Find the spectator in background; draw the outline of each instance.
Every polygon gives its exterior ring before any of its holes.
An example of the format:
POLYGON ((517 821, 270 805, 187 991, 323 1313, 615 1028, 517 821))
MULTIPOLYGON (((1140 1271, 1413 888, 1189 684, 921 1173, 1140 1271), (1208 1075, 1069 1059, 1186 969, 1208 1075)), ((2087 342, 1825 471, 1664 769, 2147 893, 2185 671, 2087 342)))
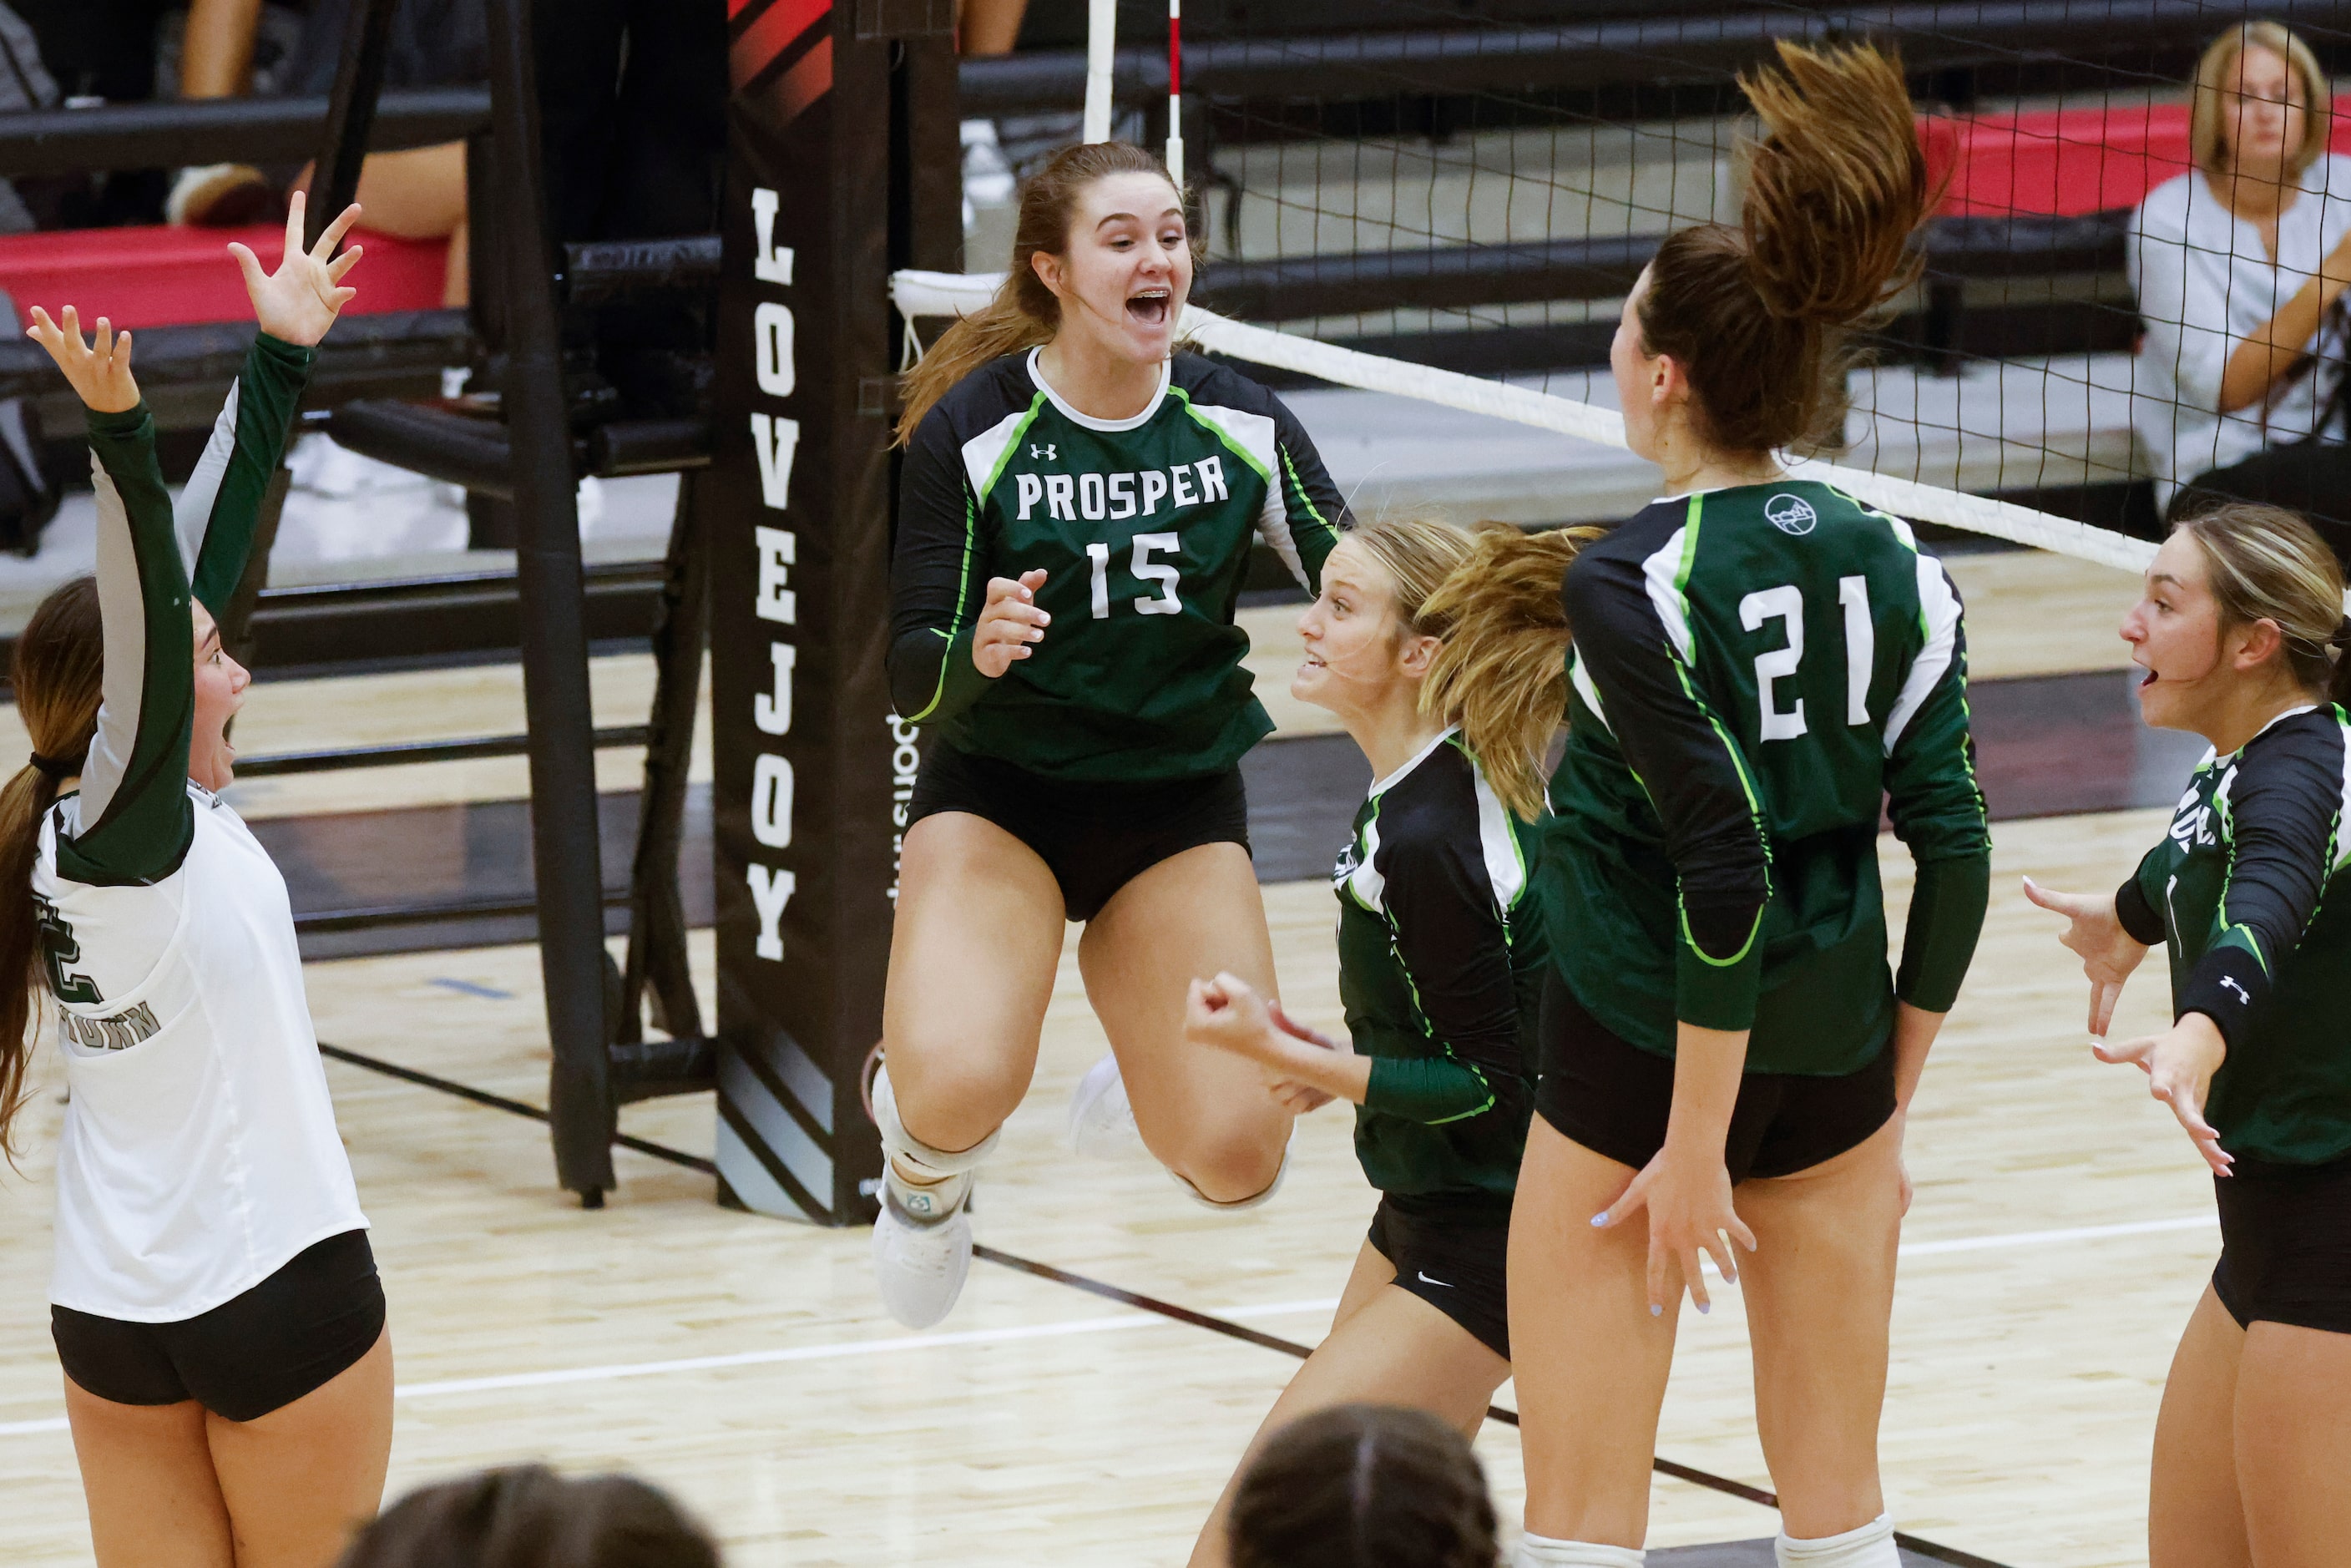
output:
POLYGON ((2232 26, 2208 47, 2196 70, 2190 116, 2192 170, 2153 189, 2133 216, 2126 259, 2147 329, 2136 377, 2135 423, 2155 465, 2159 498, 2175 520, 2228 498, 2271 502, 2308 515, 2341 557, 2351 548, 2351 455, 2343 417, 2346 340, 2343 291, 2351 279, 2351 161, 2327 153, 2332 106, 2328 81, 2305 42, 2280 24, 2257 20, 2232 26))
POLYGON ((341 1559, 340 1568, 719 1568, 721 1554, 706 1531, 660 1490, 625 1475, 606 1475, 567 1480, 543 1466, 531 1465, 488 1470, 413 1490, 360 1532, 341 1559))
MULTIPOLYGON (((450 240, 443 302, 456 307, 468 302, 468 235, 465 144, 455 141, 367 156, 357 193, 371 229, 405 240, 450 240)), ((398 0, 383 83, 387 90, 480 83, 487 75, 486 17, 483 0, 398 0)), ((181 91, 188 99, 245 96, 250 89, 251 63, 263 0, 192 0, 182 52, 181 91)), ((212 165, 182 170, 166 209, 172 222, 196 225, 247 223, 277 207, 278 196, 265 172, 244 165, 212 165)), ((285 79, 287 95, 327 97, 333 89, 352 0, 314 0, 285 79)), ((294 183, 307 190, 313 172, 306 166, 294 183)))
POLYGON ((1301 1418, 1270 1440, 1240 1480, 1230 1514, 1228 1545, 1230 1568, 1493 1568, 1499 1558, 1496 1517, 1481 1469, 1463 1437, 1433 1414, 1399 1406, 1353 1405, 1330 1407, 1301 1418))

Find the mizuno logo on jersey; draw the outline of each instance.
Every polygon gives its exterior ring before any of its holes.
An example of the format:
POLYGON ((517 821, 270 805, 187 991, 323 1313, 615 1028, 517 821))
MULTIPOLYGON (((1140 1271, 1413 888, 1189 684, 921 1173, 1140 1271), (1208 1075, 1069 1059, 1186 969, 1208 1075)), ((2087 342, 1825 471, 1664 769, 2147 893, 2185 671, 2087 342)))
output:
POLYGON ((1165 500, 1180 508, 1229 498, 1220 458, 1213 455, 1165 470, 1106 474, 1016 474, 1018 520, 1029 520, 1038 504, 1042 503, 1049 517, 1070 521, 1116 519, 1155 516, 1165 500))
POLYGON ((1786 492, 1768 497, 1764 508, 1766 517, 1783 532, 1795 536, 1808 535, 1817 526, 1817 513, 1811 504, 1801 497, 1786 492))
POLYGON ((128 1049, 157 1034, 161 1025, 148 1004, 142 1002, 110 1018, 87 1018, 62 1010, 59 1016, 60 1039, 85 1051, 119 1051, 128 1049))

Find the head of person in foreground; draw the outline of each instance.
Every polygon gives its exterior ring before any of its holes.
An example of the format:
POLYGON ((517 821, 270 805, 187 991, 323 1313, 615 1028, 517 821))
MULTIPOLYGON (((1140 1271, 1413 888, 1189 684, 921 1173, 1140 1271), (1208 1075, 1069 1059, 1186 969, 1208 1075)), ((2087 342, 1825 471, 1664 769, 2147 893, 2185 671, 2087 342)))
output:
POLYGON ((2310 702, 2351 703, 2351 662, 2341 655, 2351 632, 2344 609, 2345 579, 2335 556, 2306 521, 2282 507, 2228 502, 2182 522, 2173 529, 2147 570, 2141 599, 2126 616, 2120 630, 2143 676, 2137 693, 2144 719, 2152 727, 2201 733, 2225 752, 2233 750, 2278 712, 2310 702))
POLYGON ((1172 353, 1197 257, 1181 193, 1158 155, 1123 141, 1076 144, 1060 152, 1019 186, 1011 268, 992 300, 979 311, 958 319, 904 376, 904 410, 895 434, 907 442, 936 401, 970 371, 1006 354, 1056 342, 1096 359, 1138 366, 1160 364, 1172 353))
POLYGON ((1479 1462, 1462 1436, 1431 1413, 1399 1406, 1347 1405, 1320 1410, 1283 1428, 1252 1462, 1236 1491, 1229 1526, 1230 1568, 1492 1568, 1498 1560, 1496 1516, 1479 1462))
POLYGON ((1698 224, 1667 235, 1625 299, 1610 357, 1630 450, 1662 465, 1670 482, 1709 455, 1768 462, 1774 454, 1831 440, 1841 429, 1852 329, 1886 307, 1920 267, 1909 239, 1933 204, 1927 164, 1898 60, 1868 46, 1811 47, 1780 43, 1777 64, 1741 75, 1740 84, 1761 123, 1740 148, 1746 184, 1738 224, 1698 224))
POLYGON ((340 1560, 339 1568, 719 1568, 721 1554, 706 1531, 662 1490, 624 1474, 564 1479, 542 1465, 496 1469, 421 1488, 407 1494, 360 1531, 340 1560))

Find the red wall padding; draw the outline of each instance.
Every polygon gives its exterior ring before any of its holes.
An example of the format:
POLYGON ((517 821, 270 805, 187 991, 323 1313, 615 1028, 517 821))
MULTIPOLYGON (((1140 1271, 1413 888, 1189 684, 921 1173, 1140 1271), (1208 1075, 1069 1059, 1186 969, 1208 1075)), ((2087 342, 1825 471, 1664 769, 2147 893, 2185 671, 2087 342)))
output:
MULTIPOLYGON (((0 287, 14 299, 21 319, 37 303, 55 315, 65 304, 76 306, 86 328, 103 313, 117 328, 247 320, 252 313, 238 266, 225 247, 234 238, 250 246, 266 267, 275 267, 283 249, 282 224, 235 229, 144 226, 0 235, 0 287)), ((411 242, 360 229, 354 237, 367 251, 346 280, 360 292, 348 309, 355 313, 434 308, 442 304, 445 273, 446 241, 411 242)))
MULTIPOLYGON (((1994 216, 2012 214, 2074 214, 2135 206, 2153 187, 2190 169, 2186 104, 2110 110, 2088 109, 2011 115, 1927 119, 1920 122, 1931 168, 1938 176, 1956 160, 1958 167, 1942 212, 1954 216, 1994 216)), ((2351 98, 2338 98, 2332 120, 2331 151, 2351 153, 2351 98)))

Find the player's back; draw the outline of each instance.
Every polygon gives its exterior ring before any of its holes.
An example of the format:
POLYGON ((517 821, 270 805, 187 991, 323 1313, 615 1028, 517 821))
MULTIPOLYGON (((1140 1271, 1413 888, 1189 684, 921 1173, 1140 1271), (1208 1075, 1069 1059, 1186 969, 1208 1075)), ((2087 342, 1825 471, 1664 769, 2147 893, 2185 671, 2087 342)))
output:
POLYGON ((1732 841, 1760 841, 1769 858, 1770 899, 1758 932, 1764 969, 1750 1065, 1764 1071, 1844 1071, 1868 1057, 1892 1015, 1875 849, 1882 806, 1892 792, 1897 825, 1923 811, 1929 834, 1981 821, 1967 747, 1959 599, 1936 560, 1919 554, 1908 527, 1818 482, 1789 481, 1703 492, 1655 503, 1587 548, 1571 570, 1566 598, 1577 636, 1569 743, 1552 790, 1562 864, 1552 879, 1569 889, 1562 959, 1583 1004, 1634 1042, 1670 1050, 1673 929, 1684 891, 1677 870, 1732 841), (1783 1040, 1807 991, 1834 987, 1861 1017, 1837 1041, 1783 1040), (1616 722, 1673 727, 1672 740, 1625 746, 1616 722), (1598 640, 1635 654, 1620 666, 1599 655, 1598 640), (1612 720, 1604 687, 1615 684, 1625 710, 1612 720), (1615 1001, 1590 996, 1613 971, 1615 1001), (1635 918, 1609 920, 1609 904, 1635 918))

